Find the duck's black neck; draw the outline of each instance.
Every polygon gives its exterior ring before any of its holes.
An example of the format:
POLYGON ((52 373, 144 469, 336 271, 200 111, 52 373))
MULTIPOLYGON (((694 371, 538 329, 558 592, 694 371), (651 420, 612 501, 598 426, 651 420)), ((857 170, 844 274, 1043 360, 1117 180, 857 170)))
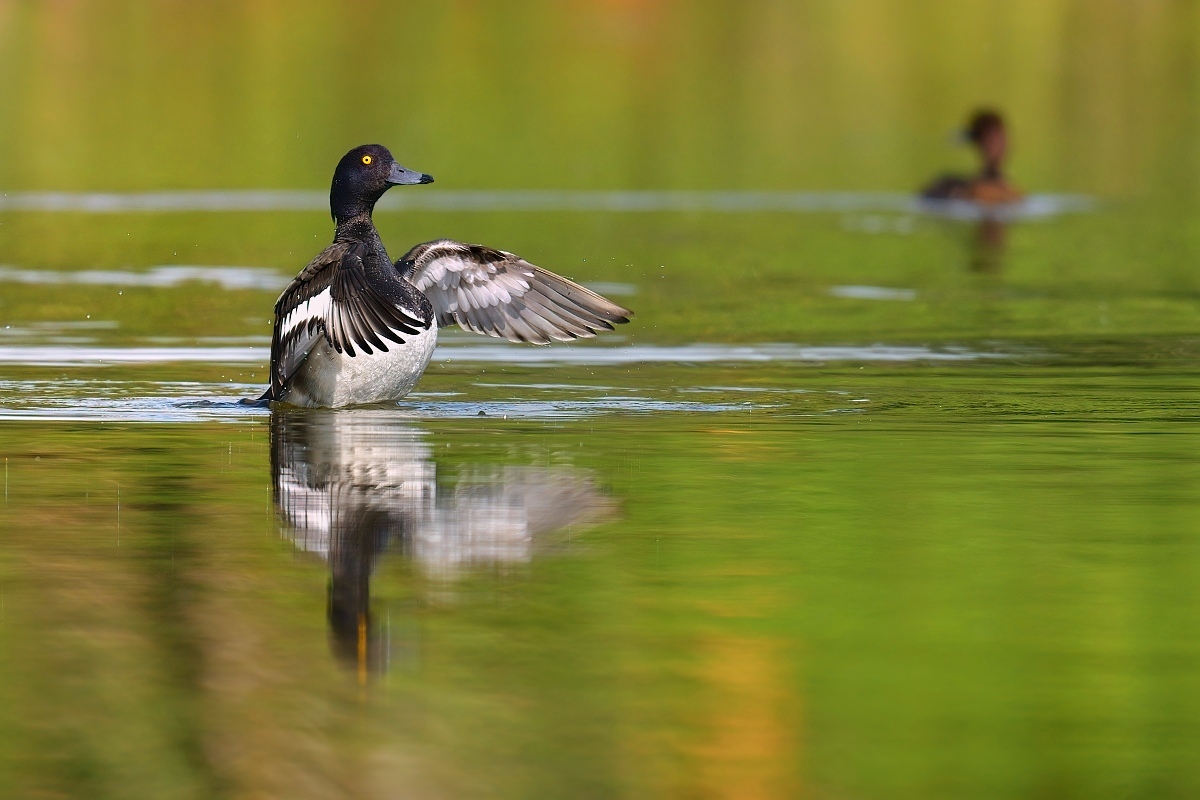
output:
POLYGON ((981 171, 981 177, 990 180, 998 180, 1003 178, 1002 170, 1002 166, 1000 162, 985 161, 981 171))
POLYGON ((386 186, 377 192, 364 190, 350 181, 340 179, 335 175, 330 192, 330 209, 333 217, 340 227, 346 222, 359 218, 365 218, 369 224, 375 204, 386 190, 386 186))
POLYGON ((331 215, 340 225, 343 220, 359 217, 370 218, 378 198, 368 200, 360 197, 338 197, 337 186, 332 193, 330 203, 331 215))
MULTIPOLYGON (((384 263, 391 264, 386 249, 369 213, 364 213, 347 218, 338 218, 335 236, 335 242, 357 242, 366 246, 368 252, 379 259, 384 263)), ((374 264, 374 258, 366 259, 374 264)))
POLYGON ((351 240, 367 242, 379 238, 369 210, 347 216, 335 215, 336 225, 336 240, 341 241, 351 240))

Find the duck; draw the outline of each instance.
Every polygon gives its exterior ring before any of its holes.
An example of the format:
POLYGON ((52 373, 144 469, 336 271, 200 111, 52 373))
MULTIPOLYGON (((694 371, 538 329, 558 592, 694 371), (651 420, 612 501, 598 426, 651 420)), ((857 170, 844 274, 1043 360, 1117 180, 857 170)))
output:
POLYGON ((456 325, 468 331, 515 342, 541 344, 592 337, 629 321, 633 312, 574 282, 500 249, 443 239, 418 244, 393 263, 371 218, 376 203, 391 186, 432 184, 433 176, 401 166, 385 146, 369 143, 350 150, 337 164, 331 185, 330 208, 335 225, 334 240, 288 283, 274 306, 269 386, 257 402, 327 409, 400 400, 413 389, 429 364, 441 327, 456 325))
POLYGON ((964 200, 987 204, 995 204, 1017 202, 1023 198, 1023 193, 1004 178, 1003 167, 1007 153, 1008 139, 1006 126, 1002 115, 997 111, 990 109, 980 109, 973 114, 961 134, 962 138, 976 148, 981 158, 981 169, 974 178, 952 175, 940 177, 927 186, 921 193, 921 198, 936 200, 964 200))

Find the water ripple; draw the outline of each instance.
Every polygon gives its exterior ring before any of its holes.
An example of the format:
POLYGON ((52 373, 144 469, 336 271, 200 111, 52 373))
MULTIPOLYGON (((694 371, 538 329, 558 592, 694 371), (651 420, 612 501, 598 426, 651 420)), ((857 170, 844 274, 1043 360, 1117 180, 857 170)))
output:
MULTIPOLYGON (((638 190, 620 191, 530 190, 483 191, 477 190, 428 190, 389 193, 376 205, 379 211, 412 210, 437 212, 490 211, 527 212, 615 212, 619 213, 684 212, 734 213, 775 212, 806 213, 869 211, 931 214, 956 218, 996 217, 1006 219, 1035 218, 1094 210, 1095 201, 1087 196, 1063 194, 1032 195, 1016 203, 985 207, 968 201, 930 201, 908 193, 882 192, 850 192, 638 190)), ((56 192, 12 192, 0 194, 0 211, 72 212, 85 213, 328 211, 328 192, 313 190, 250 190, 209 190, 120 193, 56 192)))
POLYGON ((291 278, 268 268, 225 266, 171 265, 152 267, 145 271, 109 270, 85 270, 67 271, 17 268, 12 266, 0 266, 0 281, 35 285, 58 284, 107 285, 170 288, 192 282, 214 283, 228 290, 247 289, 278 291, 287 285, 291 278))
POLYGON ((751 410, 750 403, 710 403, 658 400, 639 397, 621 397, 597 399, 574 399, 553 401, 527 400, 475 402, 449 401, 430 403, 400 402, 399 409, 420 418, 433 419, 486 417, 506 419, 539 418, 576 418, 610 414, 681 413, 712 413, 751 410))
POLYGON ((854 299, 911 301, 917 298, 917 290, 909 289, 903 289, 863 285, 843 285, 830 288, 828 292, 831 296, 854 299))
MULTIPOLYGON (((153 386, 167 394, 156 396, 120 396, 122 389, 145 390, 145 384, 138 386, 113 382, 0 381, 0 421, 18 420, 171 423, 213 421, 238 422, 270 415, 269 408, 247 404, 244 400, 259 394, 262 387, 250 384, 161 383, 153 386)), ((414 394, 390 408, 389 412, 402 419, 568 419, 614 414, 685 413, 719 413, 772 407, 744 402, 701 402, 659 399, 638 395, 577 397, 556 400, 510 399, 482 401, 446 400, 432 393, 414 394)))
MULTIPOLYGON (((496 363, 532 366, 545 365, 616 365, 645 363, 831 362, 842 361, 887 362, 936 362, 1010 358, 1010 354, 975 350, 959 347, 930 348, 921 346, 882 345, 860 346, 806 346, 790 344, 729 345, 722 344, 597 346, 593 345, 558 345, 547 347, 505 344, 439 346, 432 359, 437 362, 496 363)), ((19 364, 49 366, 102 366, 110 364, 201 362, 217 364, 264 363, 269 359, 269 347, 85 347, 62 345, 30 346, 0 346, 0 364, 19 364)))

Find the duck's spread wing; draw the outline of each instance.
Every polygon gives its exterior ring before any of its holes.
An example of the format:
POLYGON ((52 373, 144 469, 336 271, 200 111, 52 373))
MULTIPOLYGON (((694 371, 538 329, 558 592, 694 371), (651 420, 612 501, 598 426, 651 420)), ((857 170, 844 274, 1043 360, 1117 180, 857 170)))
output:
POLYGON ((613 330, 613 325, 627 322, 632 312, 569 280, 527 262, 516 255, 478 245, 439 240, 415 247, 395 265, 432 303, 440 325, 457 324, 465 330, 514 341, 541 344, 590 337, 603 330, 613 330))
POLYGON ((271 398, 278 398, 285 384, 298 368, 322 336, 338 352, 353 357, 359 353, 388 352, 389 343, 404 343, 406 336, 415 335, 430 324, 416 311, 409 311, 388 300, 369 283, 363 265, 364 247, 355 242, 336 242, 318 255, 286 288, 276 303, 271 358, 271 398))

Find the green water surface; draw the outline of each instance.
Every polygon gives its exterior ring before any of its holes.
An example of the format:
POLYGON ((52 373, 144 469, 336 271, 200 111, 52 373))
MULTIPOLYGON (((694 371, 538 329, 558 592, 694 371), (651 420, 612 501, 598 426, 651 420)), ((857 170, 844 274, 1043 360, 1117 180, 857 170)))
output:
POLYGON ((1190 2, 952 1, 290 3, 0 3, 0 222, 0 797, 27 798, 1090 798, 1200 795, 1200 191, 1200 14, 1190 2), (536 364, 520 348, 469 356, 478 337, 451 334, 415 394, 392 408, 270 412, 232 404, 263 389, 274 296, 333 233, 322 209, 47 211, 20 205, 39 192, 74 198, 189 190, 324 190, 337 158, 362 141, 380 141, 438 183, 392 191, 450 198, 447 208, 381 209, 376 222, 393 255, 439 235, 488 243, 599 288, 636 312, 630 326, 536 364), (949 136, 973 106, 1003 107, 1013 130, 1012 180, 1036 195, 1091 198, 1059 213, 998 222, 926 213, 897 201, 935 174, 972 164, 949 136), (464 209, 466 190, 815 192, 809 211, 464 209), (192 279, 149 280, 179 267, 218 268, 192 279))

